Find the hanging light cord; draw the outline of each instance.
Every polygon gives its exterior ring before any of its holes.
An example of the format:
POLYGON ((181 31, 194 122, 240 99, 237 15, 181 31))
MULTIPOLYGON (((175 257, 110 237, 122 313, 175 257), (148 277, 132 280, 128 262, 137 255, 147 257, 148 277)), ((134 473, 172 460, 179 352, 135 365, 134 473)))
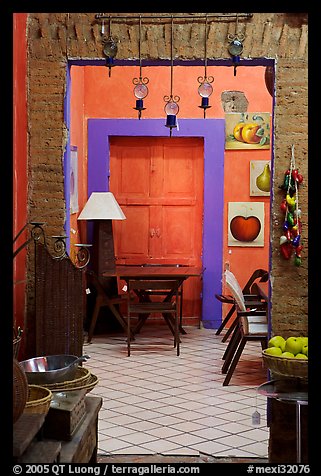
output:
POLYGON ((139 79, 142 80, 142 68, 141 51, 141 14, 139 17, 139 58, 140 74, 139 79))
POLYGON ((173 16, 171 16, 171 75, 170 92, 170 96, 172 99, 173 95, 172 96, 173 88, 173 16))
POLYGON ((205 37, 204 52, 205 56, 204 67, 205 81, 207 77, 207 29, 208 21, 208 17, 206 14, 205 19, 205 37))
POLYGON ((112 19, 110 15, 109 17, 109 39, 113 38, 112 37, 111 32, 111 27, 112 19))

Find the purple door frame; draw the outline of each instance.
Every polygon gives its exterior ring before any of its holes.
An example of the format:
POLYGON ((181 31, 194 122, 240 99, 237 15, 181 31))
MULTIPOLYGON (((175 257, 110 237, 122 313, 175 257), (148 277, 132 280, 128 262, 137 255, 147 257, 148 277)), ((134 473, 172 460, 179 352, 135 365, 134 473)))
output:
MULTIPOLYGON (((222 317, 222 309, 221 304, 215 297, 215 293, 221 293, 222 285, 223 228, 224 186, 224 157, 225 135, 225 119, 179 119, 179 132, 173 129, 173 136, 182 137, 199 137, 204 139, 204 200, 203 233, 203 249, 202 262, 205 269, 203 277, 202 303, 202 323, 205 328, 217 329, 221 323, 222 317)), ((164 119, 88 119, 88 198, 92 192, 108 191, 110 171, 110 161, 109 138, 114 136, 169 137, 164 125, 164 119)))

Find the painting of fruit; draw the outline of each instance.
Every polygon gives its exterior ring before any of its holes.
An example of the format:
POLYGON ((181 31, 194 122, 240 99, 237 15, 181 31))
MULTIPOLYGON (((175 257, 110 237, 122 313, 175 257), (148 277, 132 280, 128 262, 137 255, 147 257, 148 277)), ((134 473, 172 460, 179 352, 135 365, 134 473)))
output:
POLYGON ((271 120, 270 113, 253 113, 244 112, 240 113, 225 113, 225 149, 270 149, 270 122, 271 120))
POLYGON ((250 196, 269 196, 270 194, 271 170, 270 161, 264 160, 266 161, 260 160, 254 160, 250 162, 250 196))
POLYGON ((230 229, 232 234, 235 239, 239 241, 250 242, 255 240, 260 232, 261 226, 260 220, 256 217, 252 216, 248 217, 244 217, 239 215, 233 218, 230 223, 230 229))
POLYGON ((228 207, 228 246, 264 246, 264 202, 229 202, 228 207))

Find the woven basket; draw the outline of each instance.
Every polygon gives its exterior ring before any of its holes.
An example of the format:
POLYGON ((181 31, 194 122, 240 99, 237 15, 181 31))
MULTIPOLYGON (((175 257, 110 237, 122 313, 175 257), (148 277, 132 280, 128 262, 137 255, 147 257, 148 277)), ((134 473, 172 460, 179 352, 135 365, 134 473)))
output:
POLYGON ((89 379, 86 383, 83 383, 68 389, 68 391, 77 391, 85 389, 87 394, 89 392, 98 384, 99 380, 97 376, 93 374, 90 374, 89 379))
POLYGON ((274 356, 267 354, 262 350, 262 355, 265 365, 273 372, 279 375, 286 377, 295 378, 308 379, 308 359, 285 358, 285 357, 274 356))
POLYGON ((23 413, 43 414, 47 414, 49 410, 52 397, 52 392, 48 389, 44 387, 36 385, 28 385, 28 395, 26 405, 23 413))
POLYGON ((53 392, 77 391, 85 389, 87 393, 93 389, 97 384, 99 380, 98 381, 98 377, 88 371, 88 374, 86 379, 80 379, 66 382, 62 382, 59 384, 57 383, 55 387, 50 389, 53 392), (60 385, 59 387, 57 386, 60 385))
POLYGON ((91 375, 89 369, 83 367, 79 367, 76 371, 75 379, 62 382, 59 382, 51 384, 42 384, 42 386, 52 391, 53 392, 59 392, 71 389, 80 385, 86 384, 89 380, 91 375))
POLYGON ((24 371, 17 360, 13 358, 13 424, 17 421, 23 412, 26 404, 28 393, 28 384, 26 376, 24 371))

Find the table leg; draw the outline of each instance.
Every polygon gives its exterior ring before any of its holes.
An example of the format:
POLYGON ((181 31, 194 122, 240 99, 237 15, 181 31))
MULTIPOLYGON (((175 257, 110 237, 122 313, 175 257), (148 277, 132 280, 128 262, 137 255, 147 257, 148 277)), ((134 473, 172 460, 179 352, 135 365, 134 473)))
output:
POLYGON ((296 443, 297 459, 297 463, 301 463, 301 444, 302 440, 301 429, 301 405, 308 405, 308 401, 302 401, 298 400, 297 402, 296 400, 296 443))
POLYGON ((186 334, 186 332, 182 325, 183 313, 183 281, 180 288, 180 313, 179 326, 179 330, 182 334, 186 334))

